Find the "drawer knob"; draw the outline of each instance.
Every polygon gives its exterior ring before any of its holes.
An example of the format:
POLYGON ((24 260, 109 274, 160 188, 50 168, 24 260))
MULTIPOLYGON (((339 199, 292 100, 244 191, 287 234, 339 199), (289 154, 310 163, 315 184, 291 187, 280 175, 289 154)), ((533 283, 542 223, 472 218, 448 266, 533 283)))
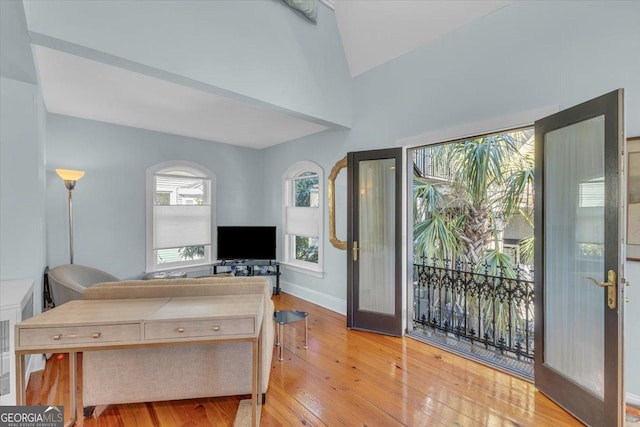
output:
POLYGON ((62 337, 62 335, 60 334, 56 335, 54 335, 53 338, 53 340, 59 341, 62 337))
POLYGON ((184 332, 184 328, 183 327, 179 327, 178 329, 177 327, 177 331, 178 333, 182 333, 184 332))
POLYGON ((92 338, 97 339, 101 337, 101 332, 96 332, 98 333, 93 333, 92 336, 92 338))
POLYGON ((218 326, 214 326, 213 328, 213 332, 214 331, 216 332, 220 330, 220 327, 218 326))

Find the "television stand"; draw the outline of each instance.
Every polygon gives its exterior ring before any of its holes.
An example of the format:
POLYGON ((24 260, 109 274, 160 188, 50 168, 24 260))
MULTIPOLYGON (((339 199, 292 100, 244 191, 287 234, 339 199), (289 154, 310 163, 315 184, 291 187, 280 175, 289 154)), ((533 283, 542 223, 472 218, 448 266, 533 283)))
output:
POLYGON ((280 262, 273 260, 221 260, 212 264, 214 274, 226 272, 233 272, 237 276, 275 276, 276 285, 273 289, 273 295, 280 295, 280 262))

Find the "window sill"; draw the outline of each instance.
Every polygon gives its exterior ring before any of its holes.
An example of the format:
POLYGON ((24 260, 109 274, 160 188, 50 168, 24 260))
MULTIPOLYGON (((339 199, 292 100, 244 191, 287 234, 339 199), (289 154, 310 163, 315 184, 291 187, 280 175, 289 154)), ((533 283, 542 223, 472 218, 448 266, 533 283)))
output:
POLYGON ((281 265, 288 270, 308 275, 319 278, 324 278, 324 271, 317 269, 312 269, 301 266, 300 265, 283 262, 282 261, 281 265))

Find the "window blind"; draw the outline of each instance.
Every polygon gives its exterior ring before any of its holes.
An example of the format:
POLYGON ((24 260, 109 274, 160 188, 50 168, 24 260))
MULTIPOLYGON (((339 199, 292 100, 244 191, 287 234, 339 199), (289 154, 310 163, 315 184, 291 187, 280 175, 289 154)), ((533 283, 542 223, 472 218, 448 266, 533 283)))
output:
POLYGON ((319 237, 320 209, 308 207, 286 207, 286 233, 292 235, 308 237, 319 237))
POLYGON ((153 235, 154 245, 154 249, 161 249, 205 245, 211 245, 211 223, 210 214, 211 208, 207 205, 184 205, 162 206, 157 205, 153 207, 153 217, 154 231, 153 235))

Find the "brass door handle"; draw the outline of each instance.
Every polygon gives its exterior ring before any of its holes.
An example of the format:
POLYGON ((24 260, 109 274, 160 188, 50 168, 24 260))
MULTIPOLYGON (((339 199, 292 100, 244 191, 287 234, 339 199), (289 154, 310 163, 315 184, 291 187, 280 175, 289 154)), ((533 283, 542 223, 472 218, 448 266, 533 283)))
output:
POLYGON ((345 157, 336 163, 331 170, 328 180, 328 193, 329 215, 329 240, 334 247, 345 250, 347 249, 347 242, 338 239, 336 235, 335 206, 335 181, 341 169, 346 168, 348 163, 347 155, 345 157))
POLYGON ((607 282, 599 282, 594 278, 585 276, 583 277, 593 282, 596 286, 600 287, 607 288, 608 301, 608 305, 610 309, 616 309, 616 297, 617 293, 616 280, 616 274, 614 270, 609 270, 607 276, 607 282))

